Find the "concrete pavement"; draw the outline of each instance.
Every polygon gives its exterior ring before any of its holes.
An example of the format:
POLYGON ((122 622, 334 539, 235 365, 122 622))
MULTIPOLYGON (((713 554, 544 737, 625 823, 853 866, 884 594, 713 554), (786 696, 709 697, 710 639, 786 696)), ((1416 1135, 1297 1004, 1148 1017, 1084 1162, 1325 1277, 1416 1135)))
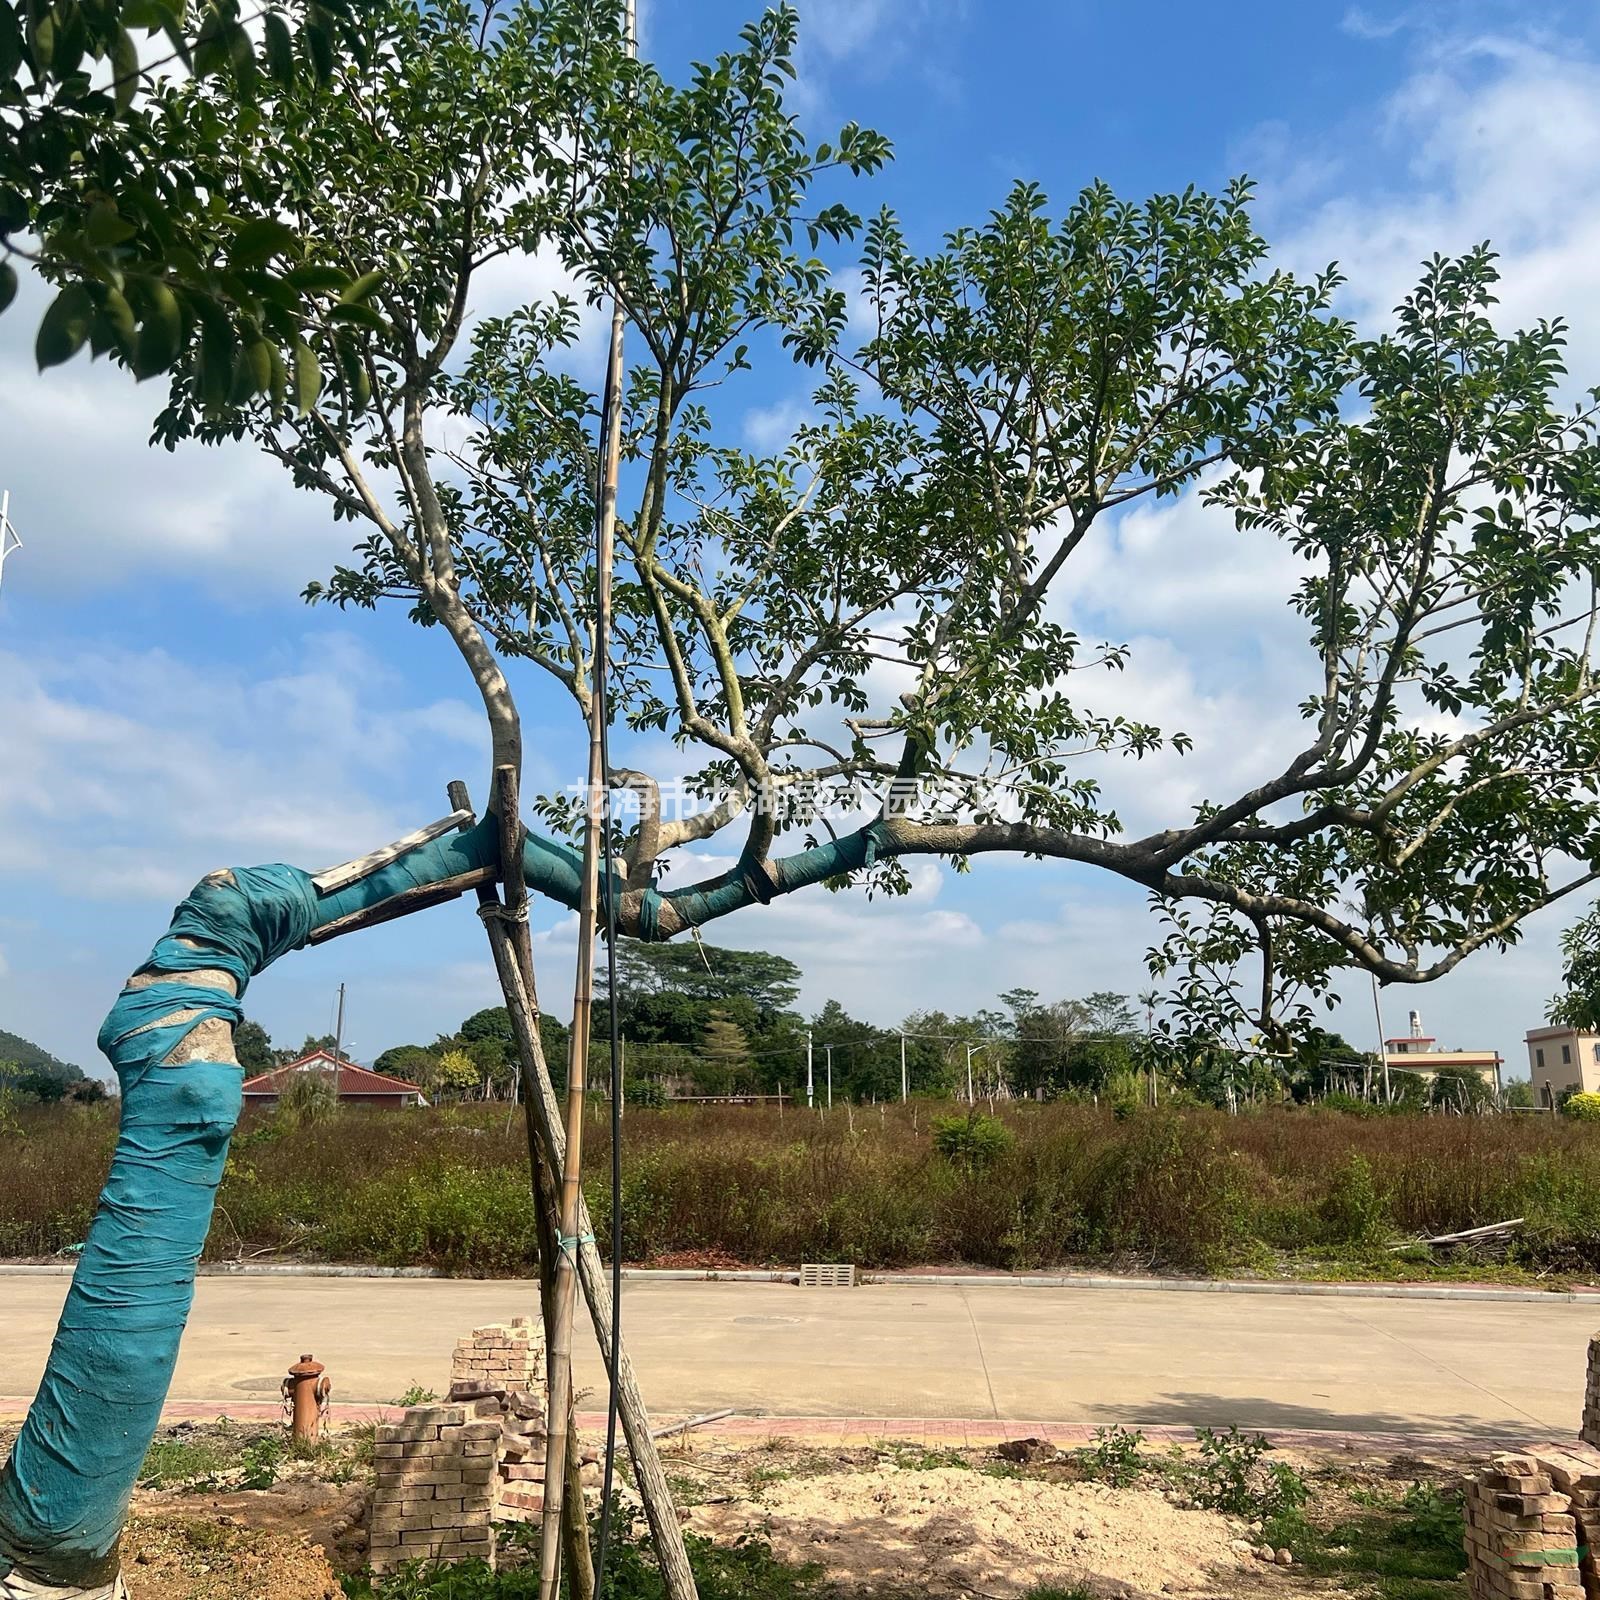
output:
MULTIPOLYGON (((624 1289, 624 1336, 652 1411, 676 1416, 726 1407, 769 1417, 1009 1420, 1156 1426, 1229 1425, 1275 1430, 1403 1433, 1491 1438, 1574 1433, 1580 1416, 1586 1347, 1600 1309, 1581 1303, 1382 1300, 884 1284, 848 1290, 806 1290, 782 1284, 635 1282, 624 1289)), ((217 1409, 273 1399, 287 1365, 306 1350, 328 1365, 338 1402, 389 1402, 414 1385, 443 1391, 454 1339, 474 1326, 530 1312, 537 1303, 532 1283, 503 1281, 201 1278, 171 1397, 217 1409)), ((68 1281, 60 1278, 0 1277, 0 1389, 23 1398, 36 1386, 68 1281)), ((581 1343, 577 1381, 599 1401, 604 1375, 590 1339, 581 1343)))

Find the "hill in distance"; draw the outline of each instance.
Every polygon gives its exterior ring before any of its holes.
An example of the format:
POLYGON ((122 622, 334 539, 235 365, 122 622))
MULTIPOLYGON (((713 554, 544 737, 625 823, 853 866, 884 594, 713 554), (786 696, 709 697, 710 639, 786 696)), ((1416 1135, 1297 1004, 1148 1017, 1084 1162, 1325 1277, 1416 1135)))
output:
POLYGON ((36 1071, 66 1083, 76 1083, 84 1080, 85 1074, 78 1066, 60 1060, 38 1045, 4 1029, 0 1029, 0 1063, 13 1062, 25 1070, 36 1071))

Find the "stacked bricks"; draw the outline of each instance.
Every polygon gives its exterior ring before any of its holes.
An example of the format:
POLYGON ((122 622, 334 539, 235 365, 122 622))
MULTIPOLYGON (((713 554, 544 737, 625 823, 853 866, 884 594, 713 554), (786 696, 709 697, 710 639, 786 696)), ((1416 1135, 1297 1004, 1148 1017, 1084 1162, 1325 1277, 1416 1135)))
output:
POLYGON ((1586 1600, 1571 1496, 1559 1489, 1541 1451, 1497 1456, 1468 1487, 1466 1498, 1466 1541, 1469 1593, 1473 1600, 1586 1600))
POLYGON ((542 1513, 543 1449, 545 1432, 543 1332, 521 1317, 510 1324, 482 1327, 456 1343, 449 1399, 468 1405, 477 1419, 498 1419, 499 1434, 491 1518, 500 1521, 538 1520, 542 1513))
POLYGON ((1580 1437, 1588 1445, 1600 1448, 1600 1335, 1591 1339, 1588 1348, 1585 1396, 1580 1437))
POLYGON ((370 1531, 370 1562, 381 1573, 412 1559, 453 1560, 473 1555, 494 1561, 491 1521, 501 1424, 497 1419, 469 1420, 464 1406, 448 1405, 410 1408, 401 1423, 377 1429, 374 1448, 376 1480, 370 1531))
POLYGON ((378 1428, 374 1448, 376 1480, 370 1531, 370 1563, 379 1574, 415 1559, 452 1560, 476 1555, 494 1565, 497 1553, 493 1522, 538 1515, 543 1495, 529 1495, 522 1483, 542 1477, 544 1422, 542 1341, 526 1318, 479 1329, 457 1343, 447 1405, 409 1408, 402 1423, 378 1428))
POLYGON ((1588 1600, 1600 1600, 1600 1450, 1588 1441, 1568 1446, 1541 1447, 1535 1452, 1540 1464, 1550 1475, 1554 1488, 1568 1496, 1576 1529, 1576 1541, 1582 1591, 1588 1600))

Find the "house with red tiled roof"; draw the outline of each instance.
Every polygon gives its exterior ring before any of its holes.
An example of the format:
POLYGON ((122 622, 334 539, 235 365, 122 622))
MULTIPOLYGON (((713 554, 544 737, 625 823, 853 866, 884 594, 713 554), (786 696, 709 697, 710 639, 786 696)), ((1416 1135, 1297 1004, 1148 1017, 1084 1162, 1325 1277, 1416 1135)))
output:
POLYGON ((394 1109, 429 1105, 417 1084, 366 1069, 322 1049, 246 1080, 242 1087, 245 1107, 270 1107, 276 1104, 284 1085, 294 1074, 316 1072, 332 1076, 337 1072, 337 1093, 340 1104, 394 1109))

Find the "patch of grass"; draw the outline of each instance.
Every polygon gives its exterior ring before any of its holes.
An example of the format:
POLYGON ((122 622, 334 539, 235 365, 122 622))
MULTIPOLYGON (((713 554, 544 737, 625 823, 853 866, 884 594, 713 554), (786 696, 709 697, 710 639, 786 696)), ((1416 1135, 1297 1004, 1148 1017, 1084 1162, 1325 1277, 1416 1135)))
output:
POLYGON ((192 1485, 209 1485, 221 1473, 237 1465, 238 1453, 208 1439, 159 1438, 150 1446, 137 1482, 141 1488, 168 1489, 192 1485))
POLYGON ((889 1459, 898 1470, 911 1471, 931 1471, 948 1468, 971 1470, 974 1464, 964 1455, 955 1449, 919 1446, 890 1446, 889 1459))
MULTIPOLYGON (((726 1547, 690 1533, 685 1540, 701 1600, 829 1600, 835 1591, 821 1579, 817 1565, 794 1566, 779 1560, 764 1541, 748 1537, 726 1547)), ((478 1560, 446 1564, 414 1563, 384 1578, 379 1588, 368 1575, 350 1575, 340 1579, 348 1600, 412 1600, 536 1600, 540 1589, 537 1561, 496 1571, 478 1560)), ((665 1591, 659 1574, 640 1540, 626 1539, 613 1543, 603 1600, 664 1600, 665 1591)))
POLYGON ((390 1402, 394 1406, 408 1408, 426 1405, 434 1402, 437 1398, 436 1391, 414 1384, 390 1402))
POLYGON ((1428 1483, 1413 1483, 1399 1499, 1374 1493, 1354 1496, 1361 1513, 1324 1526, 1297 1509, 1269 1522, 1265 1536, 1276 1545, 1287 1545, 1308 1574, 1337 1581, 1341 1590, 1382 1600, 1459 1600, 1466 1595, 1461 1496, 1428 1483))

